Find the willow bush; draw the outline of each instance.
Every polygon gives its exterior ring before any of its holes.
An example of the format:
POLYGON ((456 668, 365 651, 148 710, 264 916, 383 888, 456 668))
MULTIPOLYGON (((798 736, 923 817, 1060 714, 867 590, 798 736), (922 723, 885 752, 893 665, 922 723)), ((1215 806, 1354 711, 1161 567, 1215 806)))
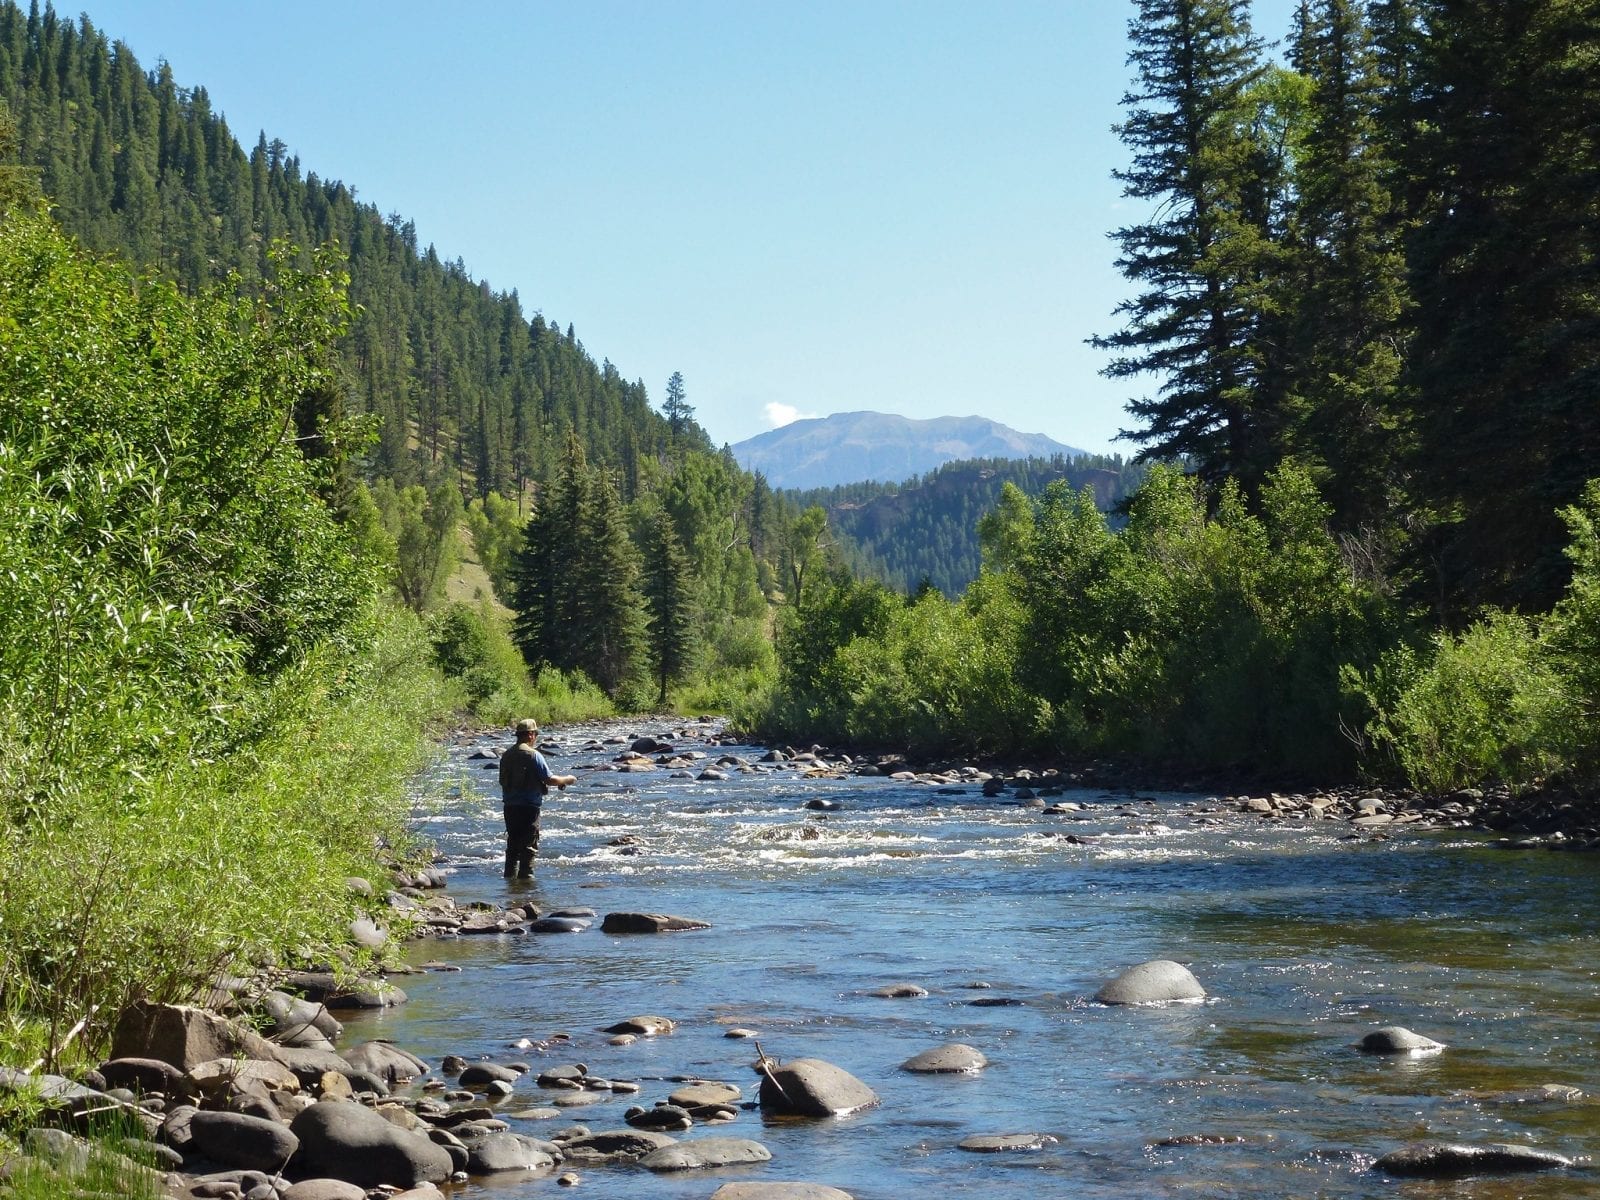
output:
MULTIPOLYGON (((92 1047, 129 1000, 191 998, 220 970, 330 942, 351 916, 345 876, 371 869, 376 838, 400 830, 399 782, 421 749, 423 718, 439 701, 418 622, 376 606, 377 578, 328 507, 330 458, 308 456, 297 442, 307 400, 328 390, 327 351, 345 319, 342 279, 322 261, 309 271, 284 270, 255 298, 229 291, 193 297, 84 253, 38 215, 19 213, 0 219, 0 1055, 11 1061, 56 1060, 74 1024, 89 1018, 79 1041, 92 1047)), ((345 433, 330 412, 316 434, 323 451, 345 433)))

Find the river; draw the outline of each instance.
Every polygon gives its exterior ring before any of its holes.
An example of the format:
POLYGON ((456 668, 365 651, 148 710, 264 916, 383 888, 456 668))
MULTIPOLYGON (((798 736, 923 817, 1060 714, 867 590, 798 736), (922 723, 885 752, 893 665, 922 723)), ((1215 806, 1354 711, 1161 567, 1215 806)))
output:
MULTIPOLYGON (((1549 1197, 1600 1194, 1600 1172, 1404 1184, 1370 1172, 1372 1158, 1416 1138, 1519 1142, 1577 1157, 1600 1153, 1600 1107, 1510 1101, 1492 1096, 1554 1083, 1589 1089, 1600 1081, 1600 959, 1594 922, 1600 878, 1592 855, 1496 850, 1487 835, 1403 829, 1382 840, 1354 839, 1343 822, 1265 822, 1180 793, 1067 792, 1083 811, 1064 817, 964 790, 879 778, 801 779, 792 768, 737 775, 725 782, 583 770, 625 748, 579 749, 598 729, 556 730, 552 766, 581 780, 548 802, 536 883, 502 881, 498 790, 471 742, 455 745, 419 784, 418 831, 438 846, 456 899, 676 913, 713 922, 710 930, 663 935, 550 934, 417 942, 410 956, 462 967, 402 979, 410 1003, 350 1021, 347 1040, 385 1036, 435 1062, 446 1052, 516 1061, 513 1040, 570 1033, 572 1046, 533 1055, 535 1067, 583 1061, 594 1075, 641 1081, 644 1090, 547 1122, 512 1119, 515 1130, 543 1137, 566 1124, 619 1128, 627 1104, 665 1099, 671 1075, 730 1080, 754 1097, 753 1045, 723 1036, 730 1025, 755 1029, 768 1056, 826 1058, 870 1084, 883 1104, 853 1117, 816 1123, 767 1120, 756 1110, 706 1132, 757 1139, 773 1152, 770 1164, 656 1177, 632 1166, 585 1167, 576 1194, 589 1200, 704 1199, 726 1180, 811 1180, 846 1189, 862 1200, 930 1195, 1035 1200, 1042 1196, 1549 1197), (1155 957, 1185 962, 1209 992, 1208 1002, 1154 1009, 1106 1008, 1089 998, 1122 969, 1155 957), (953 1040, 978 1047, 991 1065, 975 1077, 912 1076, 898 1065, 918 1052, 953 1040), (1448 1044, 1433 1057, 1382 1059, 1351 1048, 1367 1030, 1399 1024, 1448 1044), (956 1148, 965 1136, 1042 1132, 1058 1140, 1033 1152, 979 1155, 956 1148), (673 1034, 614 1047, 601 1027, 644 1012, 677 1020, 673 1034), (928 989, 924 999, 881 999, 867 993, 903 981, 928 989), (840 806, 823 814, 803 807, 819 796, 840 806)), ((457 1194, 507 1199, 554 1194, 552 1178, 476 1181, 457 1194)), ((678 749, 757 758, 763 748, 678 743, 678 749)), ((527 1076, 503 1110, 548 1102, 527 1076)))

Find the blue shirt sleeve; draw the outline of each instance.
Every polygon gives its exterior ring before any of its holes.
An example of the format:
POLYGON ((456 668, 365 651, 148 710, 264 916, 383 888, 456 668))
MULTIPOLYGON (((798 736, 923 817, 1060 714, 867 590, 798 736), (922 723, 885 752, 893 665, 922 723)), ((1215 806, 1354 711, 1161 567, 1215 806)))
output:
POLYGON ((536 775, 541 783, 548 787, 553 776, 552 772, 541 752, 535 751, 533 755, 536 775))

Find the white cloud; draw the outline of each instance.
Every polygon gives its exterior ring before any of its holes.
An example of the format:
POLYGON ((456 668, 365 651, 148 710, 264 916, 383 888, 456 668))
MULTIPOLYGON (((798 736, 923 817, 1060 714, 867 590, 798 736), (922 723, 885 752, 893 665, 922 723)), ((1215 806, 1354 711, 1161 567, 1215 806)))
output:
POLYGON ((787 425, 801 419, 813 419, 818 414, 804 413, 791 405, 775 402, 768 402, 764 408, 764 413, 770 427, 776 429, 787 425))

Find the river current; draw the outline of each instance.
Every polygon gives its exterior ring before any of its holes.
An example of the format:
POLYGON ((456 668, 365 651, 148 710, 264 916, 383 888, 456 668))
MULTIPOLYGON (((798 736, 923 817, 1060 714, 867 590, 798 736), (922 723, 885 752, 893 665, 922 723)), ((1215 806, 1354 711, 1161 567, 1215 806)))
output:
MULTIPOLYGON (((711 921, 712 929, 665 935, 549 934, 416 942, 410 956, 463 968, 402 978, 410 1003, 350 1021, 347 1040, 385 1036, 435 1062, 446 1052, 550 1066, 582 1061, 594 1075, 639 1081, 643 1090, 547 1121, 509 1119, 516 1131, 543 1137, 568 1124, 617 1129, 628 1104, 665 1099, 675 1076, 730 1080, 754 1097, 753 1044, 723 1036, 730 1025, 755 1029, 768 1056, 826 1058, 872 1086, 882 1105, 842 1120, 788 1122, 746 1109, 733 1124, 690 1131, 757 1139, 774 1155, 765 1165, 655 1177, 634 1166, 586 1167, 571 1194, 591 1200, 703 1200, 728 1180, 806 1180, 841 1187, 863 1200, 935 1195, 1031 1200, 1041 1197, 1549 1197, 1600 1194, 1600 1170, 1438 1183, 1392 1181, 1368 1169, 1377 1155, 1422 1138, 1527 1144, 1583 1159, 1600 1153, 1600 1106, 1509 1099, 1548 1083, 1600 1089, 1600 958, 1594 921, 1600 873, 1593 855, 1495 850, 1492 837, 1455 831, 1397 830, 1384 839, 1355 838, 1341 821, 1264 822, 1188 794, 1068 791, 1083 810, 1063 817, 963 789, 877 778, 806 779, 776 767, 722 781, 586 770, 626 747, 580 750, 597 729, 555 729, 552 768, 580 782, 547 802, 536 882, 515 886, 500 878, 502 828, 493 765, 468 756, 494 739, 456 744, 420 782, 416 829, 439 849, 456 900, 672 913, 711 921), (1207 1002, 1161 1008, 1105 1008, 1090 998, 1124 968, 1155 957, 1183 961, 1209 992, 1207 1002), (991 1065, 972 1077, 911 1075, 898 1066, 916 1053, 950 1041, 977 1046, 991 1065), (1366 1031, 1401 1024, 1448 1045, 1430 1058, 1372 1058, 1352 1048, 1366 1031), (1044 1150, 981 1155, 956 1148, 972 1134, 1050 1133, 1044 1150), (602 1027, 647 1012, 676 1020, 675 1033, 613 1047, 602 1027), (901 982, 929 990, 921 999, 883 999, 868 993, 901 982), (534 1053, 509 1046, 570 1033, 570 1046, 534 1053), (837 812, 806 809, 817 797, 838 802, 837 812)), ((474 1181, 456 1194, 505 1200, 556 1194, 554 1178, 474 1181)), ((508 1114, 550 1101, 527 1076, 501 1108, 508 1114)), ((674 742, 678 749, 757 758, 763 749, 674 742)))

